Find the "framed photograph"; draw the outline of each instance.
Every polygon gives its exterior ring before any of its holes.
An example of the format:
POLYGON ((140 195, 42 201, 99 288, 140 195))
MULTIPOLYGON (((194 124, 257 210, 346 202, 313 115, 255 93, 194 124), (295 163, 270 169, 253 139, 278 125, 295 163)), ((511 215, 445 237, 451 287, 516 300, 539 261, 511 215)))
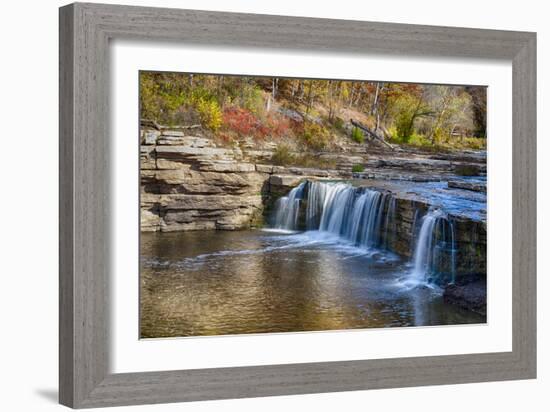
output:
POLYGON ((536 378, 536 35, 532 33, 77 3, 60 8, 60 403, 75 408, 265 396, 536 378))

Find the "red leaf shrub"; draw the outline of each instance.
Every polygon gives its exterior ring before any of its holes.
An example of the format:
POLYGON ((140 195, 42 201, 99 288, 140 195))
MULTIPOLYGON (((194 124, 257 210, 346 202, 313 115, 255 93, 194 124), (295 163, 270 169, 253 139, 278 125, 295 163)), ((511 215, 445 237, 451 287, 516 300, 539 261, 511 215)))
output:
POLYGON ((284 136, 288 134, 290 130, 290 122, 288 118, 278 115, 269 114, 266 119, 267 127, 270 133, 274 137, 280 137, 284 136))
POLYGON ((249 111, 245 109, 234 107, 229 107, 224 110, 223 117, 223 123, 226 128, 238 134, 243 135, 252 135, 257 126, 258 121, 254 114, 249 111))
POLYGON ((263 120, 258 117, 248 110, 243 108, 235 107, 229 107, 224 110, 223 117, 223 123, 225 130, 229 131, 241 136, 250 136, 259 139, 263 139, 268 136, 272 137, 280 137, 286 134, 290 131, 290 125, 288 119, 278 115, 269 113, 263 120))

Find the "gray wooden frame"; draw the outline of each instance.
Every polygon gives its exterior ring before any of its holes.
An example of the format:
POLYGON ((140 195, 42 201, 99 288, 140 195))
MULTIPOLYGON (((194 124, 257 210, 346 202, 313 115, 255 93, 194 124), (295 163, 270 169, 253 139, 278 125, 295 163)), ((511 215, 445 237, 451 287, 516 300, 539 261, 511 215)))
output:
POLYGON ((305 18, 77 3, 60 8, 60 371, 60 403, 76 408, 280 395, 536 378, 536 34, 532 33, 305 18), (114 38, 181 42, 203 45, 218 45, 357 53, 411 54, 437 57, 492 58, 510 60, 513 66, 513 347, 512 352, 387 359, 119 374, 109 374, 108 316, 109 218, 107 210, 109 173, 108 115, 109 40, 114 38))

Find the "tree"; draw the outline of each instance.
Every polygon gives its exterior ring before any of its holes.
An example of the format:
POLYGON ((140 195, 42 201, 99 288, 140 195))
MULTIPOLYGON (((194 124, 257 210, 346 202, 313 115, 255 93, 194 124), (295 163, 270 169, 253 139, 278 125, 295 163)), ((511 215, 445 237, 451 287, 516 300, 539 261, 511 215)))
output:
POLYGON ((479 86, 466 86, 465 90, 470 96, 472 100, 472 107, 474 127, 475 129, 473 134, 477 137, 486 137, 487 117, 487 88, 479 86))
POLYGON ((415 121, 424 117, 433 116, 434 112, 427 103, 423 87, 416 85, 401 85, 393 90, 389 98, 395 120, 395 125, 398 137, 408 143, 414 131, 415 121))

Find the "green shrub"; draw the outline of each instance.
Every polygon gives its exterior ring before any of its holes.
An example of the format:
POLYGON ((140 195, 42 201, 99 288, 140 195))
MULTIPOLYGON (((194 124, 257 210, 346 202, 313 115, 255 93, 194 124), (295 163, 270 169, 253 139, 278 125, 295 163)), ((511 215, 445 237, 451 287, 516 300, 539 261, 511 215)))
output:
POLYGON ((360 173, 364 171, 364 166, 360 164, 357 164, 352 166, 352 172, 355 173, 360 173))
POLYGON ((290 147, 284 144, 279 144, 276 148, 272 155, 271 160, 272 163, 278 165, 287 165, 292 164, 295 160, 295 158, 291 151, 290 147))
POLYGON ((461 140, 457 145, 458 146, 469 148, 477 150, 482 150, 486 149, 487 142, 487 138, 467 137, 461 140))
POLYGON ((395 125, 396 137, 403 143, 409 143, 412 137, 412 117, 410 113, 406 112, 400 112, 395 121, 395 125))
POLYGON ((339 131, 343 132, 345 130, 344 125, 345 123, 343 119, 339 117, 336 117, 333 122, 334 127, 339 131))
POLYGON ((353 140, 357 143, 361 144, 364 143, 364 135, 362 131, 357 127, 354 127, 352 130, 352 136, 351 134, 352 140, 353 140))

